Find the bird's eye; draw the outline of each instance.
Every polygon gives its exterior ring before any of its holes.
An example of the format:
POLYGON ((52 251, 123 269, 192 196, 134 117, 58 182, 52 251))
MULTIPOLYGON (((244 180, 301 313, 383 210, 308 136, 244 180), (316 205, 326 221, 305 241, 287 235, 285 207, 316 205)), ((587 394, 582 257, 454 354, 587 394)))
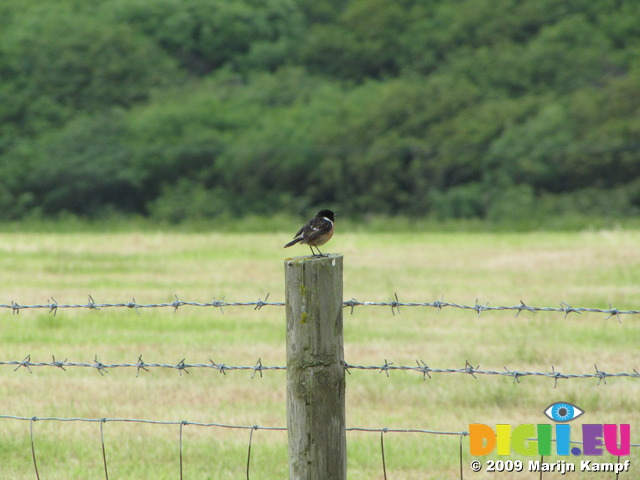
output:
POLYGON ((560 422, 568 422, 574 420, 583 414, 585 412, 573 404, 565 402, 557 402, 550 405, 545 409, 544 414, 553 421, 560 422))

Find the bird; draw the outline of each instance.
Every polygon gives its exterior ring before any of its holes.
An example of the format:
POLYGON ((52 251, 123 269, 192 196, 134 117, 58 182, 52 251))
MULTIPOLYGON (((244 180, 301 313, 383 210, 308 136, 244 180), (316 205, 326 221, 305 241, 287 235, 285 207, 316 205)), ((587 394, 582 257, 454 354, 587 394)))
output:
POLYGON ((323 245, 329 241, 332 237, 334 232, 334 222, 335 214, 330 210, 325 209, 320 211, 312 218, 294 235, 294 239, 285 245, 284 248, 287 248, 298 243, 302 244, 306 244, 310 247, 313 256, 320 256, 324 256, 318 247, 323 245), (314 252, 314 246, 318 252, 318 255, 314 252))

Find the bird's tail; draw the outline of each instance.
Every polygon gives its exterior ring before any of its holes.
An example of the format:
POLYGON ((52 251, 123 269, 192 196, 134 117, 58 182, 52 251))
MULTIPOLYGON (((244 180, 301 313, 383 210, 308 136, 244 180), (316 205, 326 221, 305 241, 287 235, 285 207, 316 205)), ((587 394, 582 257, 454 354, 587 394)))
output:
POLYGON ((285 245, 284 244, 284 248, 287 248, 293 245, 294 245, 302 240, 302 237, 297 237, 290 242, 285 245))

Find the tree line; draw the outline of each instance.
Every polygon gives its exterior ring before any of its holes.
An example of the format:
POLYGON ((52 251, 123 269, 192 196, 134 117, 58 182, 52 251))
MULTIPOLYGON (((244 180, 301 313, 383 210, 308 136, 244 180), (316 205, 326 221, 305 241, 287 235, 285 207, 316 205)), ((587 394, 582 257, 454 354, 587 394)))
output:
POLYGON ((64 214, 91 217, 112 213, 141 215, 166 221, 286 212, 305 215, 319 206, 333 206, 352 215, 384 214, 443 219, 484 219, 496 221, 569 215, 627 217, 640 215, 640 4, 634 0, 432 0, 154 0, 55 0, 4 0, 0 12, 0 220, 64 214))

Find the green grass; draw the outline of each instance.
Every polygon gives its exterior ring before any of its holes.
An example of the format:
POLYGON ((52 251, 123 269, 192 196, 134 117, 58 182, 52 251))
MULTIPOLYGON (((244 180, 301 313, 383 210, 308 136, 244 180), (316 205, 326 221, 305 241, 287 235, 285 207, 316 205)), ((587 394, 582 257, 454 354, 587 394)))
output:
MULTIPOLYGON (((550 233, 414 232, 369 234, 338 232, 326 250, 344 254, 344 297, 385 302, 397 293, 401 301, 429 302, 442 299, 463 304, 517 305, 560 306, 561 301, 578 306, 640 310, 640 232, 624 230, 550 233)), ((281 250, 292 232, 277 234, 158 232, 18 232, 0 233, 0 303, 86 303, 90 294, 96 302, 170 302, 175 299, 199 301, 254 301, 270 294, 269 301, 284 301, 284 257, 309 253, 303 247, 281 250)), ((386 359, 396 365, 414 365, 419 358, 433 368, 464 368, 465 360, 486 370, 555 371, 566 373, 592 373, 594 363, 605 372, 639 371, 640 318, 624 315, 622 324, 601 314, 583 314, 486 312, 478 317, 474 311, 403 306, 394 317, 390 308, 356 307, 352 315, 345 309, 345 360, 351 364, 382 365, 386 359)), ((0 360, 20 360, 29 354, 34 362, 56 359, 92 363, 95 357, 105 363, 136 363, 140 354, 147 363, 207 363, 211 360, 232 365, 254 365, 259 356, 265 365, 285 364, 284 308, 184 308, 148 309, 58 310, 56 317, 44 310, 0 311, 0 360)), ((0 371, 0 414, 34 417, 130 418, 266 426, 286 426, 285 372, 265 372, 262 379, 240 370, 223 375, 215 370, 193 369, 188 374, 156 369, 136 375, 135 369, 112 369, 103 376, 93 369, 20 368, 1 366, 0 371)), ((435 374, 425 381, 418 372, 391 372, 390 377, 376 371, 353 370, 347 377, 347 426, 462 431, 471 423, 549 423, 541 411, 553 401, 567 400, 585 409, 584 423, 631 423, 633 443, 640 443, 640 383, 634 378, 608 378, 606 386, 593 379, 560 380, 557 386, 548 378, 526 377, 515 383, 508 377, 435 374)), ((110 479, 177 478, 179 473, 178 426, 106 423, 104 432, 110 479)), ((99 424, 35 422, 34 435, 40 478, 79 479, 104 477, 99 424)), ((237 479, 245 476, 249 431, 192 426, 184 427, 184 475, 191 479, 237 479)), ((459 437, 389 433, 384 435, 388 478, 415 479, 457 478, 459 437)), ((0 420, 0 479, 34 478, 28 421, 0 420)), ((258 430, 253 436, 251 478, 278 479, 287 478, 286 433, 258 430)), ((382 478, 379 433, 348 433, 349 479, 382 478)), ((464 445, 465 477, 492 478, 491 474, 471 474, 466 439, 464 445)), ((631 479, 640 473, 640 456, 637 448, 633 451, 631 479)), ((605 478, 592 473, 570 478, 605 478)))
MULTIPOLYGON (((226 215, 216 217, 186 218, 176 223, 155 218, 120 214, 110 211, 90 218, 77 216, 67 213, 46 216, 35 214, 17 221, 3 223, 2 228, 4 232, 92 233, 105 231, 126 233, 131 231, 154 232, 160 230, 185 233, 206 233, 212 231, 230 233, 252 233, 256 232, 275 233, 295 231, 306 218, 283 214, 234 216, 226 215)), ((433 217, 418 218, 399 215, 365 214, 341 210, 337 212, 340 225, 347 232, 415 232, 434 231, 454 233, 480 232, 493 232, 497 233, 550 231, 557 232, 570 232, 608 230, 637 230, 640 226, 640 218, 631 216, 619 217, 572 214, 537 217, 502 218, 497 220, 475 218, 461 219, 441 219, 433 217)))

